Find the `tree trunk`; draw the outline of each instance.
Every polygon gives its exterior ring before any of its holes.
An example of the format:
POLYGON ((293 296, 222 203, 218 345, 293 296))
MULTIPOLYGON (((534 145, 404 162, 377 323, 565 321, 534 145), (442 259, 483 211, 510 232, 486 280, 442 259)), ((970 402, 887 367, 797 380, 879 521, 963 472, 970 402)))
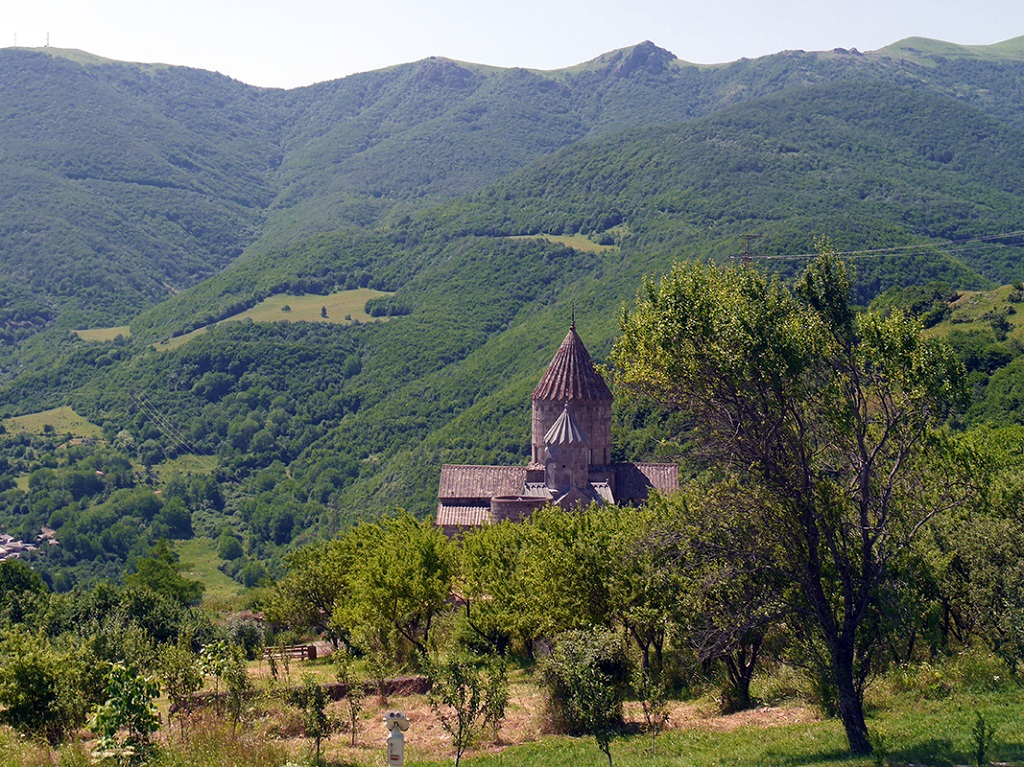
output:
POLYGON ((834 648, 832 652, 832 664, 837 693, 837 702, 841 720, 843 724, 851 753, 855 755, 869 755, 872 750, 864 714, 862 694, 854 682, 852 654, 845 652, 843 648, 834 648))

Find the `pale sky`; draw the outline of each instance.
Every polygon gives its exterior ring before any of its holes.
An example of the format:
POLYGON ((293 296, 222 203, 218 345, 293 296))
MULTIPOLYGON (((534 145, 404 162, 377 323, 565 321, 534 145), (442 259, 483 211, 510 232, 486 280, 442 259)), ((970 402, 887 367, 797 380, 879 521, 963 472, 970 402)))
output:
POLYGON ((968 45, 989 44, 1024 35, 1024 2, 1013 0, 680 0, 367 0, 27 0, 0 0, 0 46, 42 47, 48 39, 53 47, 75 48, 112 59, 188 66, 216 71, 255 86, 294 87, 434 56, 497 66, 554 69, 581 63, 607 51, 649 40, 690 62, 708 64, 756 57, 788 49, 825 50, 840 47, 871 51, 912 35, 968 45))

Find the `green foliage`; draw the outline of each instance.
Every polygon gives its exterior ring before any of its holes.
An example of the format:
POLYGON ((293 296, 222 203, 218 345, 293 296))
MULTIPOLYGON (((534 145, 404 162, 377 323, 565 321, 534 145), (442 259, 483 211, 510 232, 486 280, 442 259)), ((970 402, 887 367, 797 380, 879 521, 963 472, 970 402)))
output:
POLYGON ((321 743, 337 729, 338 722, 326 710, 330 699, 319 681, 312 674, 304 674, 299 688, 288 693, 288 701, 299 709, 305 736, 314 740, 315 750, 314 765, 320 765, 321 743))
POLYGON ((153 679, 140 675, 137 670, 120 664, 114 664, 106 674, 106 702, 97 708, 90 719, 89 726, 97 736, 97 748, 101 761, 126 766, 146 763, 153 748, 152 736, 159 728, 159 716, 153 702, 159 695, 159 687, 153 679))
POLYGON ((915 533, 942 509, 964 504, 972 492, 961 459, 936 428, 964 397, 963 370, 948 347, 921 340, 919 326, 903 313, 855 315, 850 303, 850 282, 842 262, 825 246, 793 289, 754 270, 681 264, 657 286, 645 285, 635 311, 624 315, 614 358, 621 370, 620 381, 635 394, 691 410, 702 422, 696 436, 712 457, 743 475, 762 533, 762 547, 801 596, 795 604, 822 645, 829 680, 836 685, 839 710, 854 753, 870 752, 863 710, 863 684, 882 637, 894 628, 887 608, 899 583, 890 566, 905 554, 915 533))
POLYGON ((66 638, 59 642, 51 642, 44 636, 35 636, 16 630, 6 632, 0 645, 0 721, 27 737, 44 739, 52 745, 62 742, 84 723, 90 705, 97 700, 102 689, 97 678, 98 661, 86 648, 66 638))
POLYGON ((610 742, 618 735, 622 724, 622 704, 629 674, 627 661, 621 640, 611 631, 594 629, 568 632, 557 637, 551 657, 544 665, 541 679, 549 694, 549 711, 555 719, 555 724, 574 734, 591 734, 612 765, 610 742))
POLYGON ((982 767, 987 764, 987 757, 992 745, 996 730, 987 721, 981 712, 976 712, 974 724, 971 731, 971 751, 976 767, 982 767))

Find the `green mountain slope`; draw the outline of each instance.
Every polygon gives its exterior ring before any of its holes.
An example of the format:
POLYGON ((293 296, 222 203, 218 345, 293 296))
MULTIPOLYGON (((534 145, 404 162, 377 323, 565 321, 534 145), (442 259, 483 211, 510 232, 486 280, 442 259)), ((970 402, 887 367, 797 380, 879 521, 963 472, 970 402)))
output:
POLYGON ((493 68, 435 58, 289 91, 257 89, 215 74, 179 67, 111 62, 76 51, 4 49, 0 53, 0 262, 13 294, 33 296, 5 308, 6 339, 15 342, 55 321, 62 327, 114 324, 223 268, 247 248, 255 255, 346 225, 371 226, 399 221, 403 215, 473 192, 561 148, 628 129, 691 120, 789 88, 845 81, 878 81, 957 98, 1007 123, 1023 126, 1020 40, 978 49, 910 40, 872 54, 791 52, 714 67, 695 67, 648 42, 555 73, 493 68))
MULTIPOLYGON (((377 512, 404 505, 420 515, 431 512, 441 462, 523 462, 527 454, 529 393, 563 336, 574 302, 581 332, 595 360, 603 361, 616 332, 616 312, 632 299, 644 275, 658 275, 680 258, 736 258, 748 234, 764 267, 792 274, 800 261, 822 234, 848 252, 907 246, 903 254, 857 258, 858 298, 865 303, 890 287, 941 280, 959 290, 1024 279, 1020 237, 994 237, 1024 229, 1024 72, 1009 54, 990 60, 941 49, 926 65, 884 53, 794 53, 714 68, 692 67, 647 43, 565 71, 498 70, 435 59, 293 91, 259 91, 207 73, 36 57, 25 59, 63 83, 63 66, 130 117, 119 137, 130 150, 123 159, 85 127, 101 125, 84 106, 75 112, 84 144, 110 160, 92 166, 58 142, 29 140, 46 126, 8 111, 19 128, 3 159, 26 187, 0 215, 14 244, 0 255, 25 272, 0 289, 10 337, 22 346, 0 388, 0 408, 11 415, 68 404, 101 426, 110 445, 148 466, 194 451, 214 469, 223 502, 196 508, 195 524, 208 536, 225 524, 245 534, 249 561, 271 560, 289 545, 377 512), (358 287, 389 291, 400 311, 386 322, 358 324, 228 322, 169 351, 149 346, 235 314, 274 293, 321 294, 358 287), (77 237, 70 200, 81 207, 81 232, 96 231, 77 256, 101 274, 115 233, 135 243, 110 263, 137 278, 108 285, 110 310, 89 308, 89 290, 60 292, 60 261, 43 263, 17 239, 33 210, 47 237, 77 237), (75 317, 122 319, 169 289, 216 270, 214 275, 131 317, 131 340, 90 342, 63 331, 75 317), (179 229, 139 212, 139 199, 173 217, 182 209, 174 196, 205 202, 217 214, 181 213, 179 229), (552 236, 583 234, 587 247, 569 248, 552 236), (5 225, 20 205, 26 219, 5 225)), ((58 502, 9 492, 0 502, 0 519, 67 519, 58 502)), ((645 436, 615 446, 624 458, 656 450, 645 436)), ((643 428, 648 414, 620 413, 621 423, 643 428)), ((77 252, 60 244, 47 257, 77 252)))

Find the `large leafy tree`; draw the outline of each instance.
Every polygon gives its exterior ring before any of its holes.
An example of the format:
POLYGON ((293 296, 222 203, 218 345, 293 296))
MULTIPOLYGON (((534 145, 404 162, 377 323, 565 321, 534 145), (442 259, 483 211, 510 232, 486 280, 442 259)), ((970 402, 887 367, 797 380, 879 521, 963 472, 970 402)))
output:
POLYGON ((692 412, 700 423, 696 437, 706 456, 734 470, 762 498, 755 510, 781 571, 797 588, 796 606, 814 629, 852 752, 865 754, 871 750, 863 709, 863 691, 874 649, 884 635, 894 571, 911 538, 930 518, 962 500, 964 488, 937 428, 964 396, 963 369, 947 346, 921 339, 919 324, 902 313, 857 315, 850 303, 850 283, 844 264, 826 244, 793 288, 752 269, 687 263, 678 266, 658 284, 644 285, 634 311, 625 315, 613 356, 623 387, 640 397, 652 398, 692 412))

